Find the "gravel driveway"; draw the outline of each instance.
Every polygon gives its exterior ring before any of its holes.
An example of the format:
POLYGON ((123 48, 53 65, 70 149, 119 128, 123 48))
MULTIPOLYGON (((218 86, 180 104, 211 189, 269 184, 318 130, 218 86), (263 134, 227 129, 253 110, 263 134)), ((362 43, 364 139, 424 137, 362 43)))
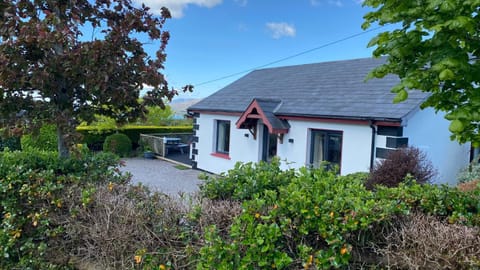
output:
POLYGON ((177 164, 158 159, 147 159, 140 157, 128 158, 121 159, 124 161, 126 166, 120 168, 121 171, 126 172, 130 172, 132 175, 132 183, 134 184, 141 183, 155 190, 157 190, 170 195, 177 195, 180 193, 193 193, 199 190, 198 185, 202 182, 198 178, 198 176, 201 172, 197 170, 189 169, 180 169, 176 168, 177 164))

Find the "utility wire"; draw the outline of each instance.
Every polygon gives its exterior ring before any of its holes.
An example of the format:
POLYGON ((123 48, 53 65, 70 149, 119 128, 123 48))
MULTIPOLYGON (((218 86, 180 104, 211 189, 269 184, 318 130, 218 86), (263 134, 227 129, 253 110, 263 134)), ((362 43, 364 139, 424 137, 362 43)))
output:
POLYGON ((239 75, 252 71, 266 67, 275 64, 309 53, 329 46, 348 40, 382 28, 384 26, 380 26, 375 28, 355 34, 346 37, 332 42, 327 43, 311 49, 289 56, 258 66, 242 71, 227 75, 214 79, 202 82, 194 85, 195 86, 199 86, 212 83, 218 81, 222 80, 239 75))

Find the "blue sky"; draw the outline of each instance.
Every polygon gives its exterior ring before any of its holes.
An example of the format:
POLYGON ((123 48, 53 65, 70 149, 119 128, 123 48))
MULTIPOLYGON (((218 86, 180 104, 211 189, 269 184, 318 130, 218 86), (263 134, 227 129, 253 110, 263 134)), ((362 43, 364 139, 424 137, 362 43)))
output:
MULTIPOLYGON (((361 0, 142 0, 135 0, 151 7, 154 12, 165 6, 171 10, 173 18, 167 21, 165 29, 170 31, 171 38, 167 48, 167 60, 164 72, 171 87, 180 88, 184 85, 191 84, 195 86, 193 94, 181 94, 181 97, 201 98, 209 95, 244 75, 238 73, 261 67, 269 63, 311 50, 311 52, 267 66, 271 67, 367 57, 371 56, 372 49, 366 47, 370 39, 384 29, 368 32, 344 41, 340 40, 362 33, 361 25, 363 21, 363 15, 368 12, 367 8, 362 7, 361 0), (218 79, 233 74, 238 74, 219 81, 218 79)), ((153 52, 157 44, 152 44, 146 47, 153 52)))

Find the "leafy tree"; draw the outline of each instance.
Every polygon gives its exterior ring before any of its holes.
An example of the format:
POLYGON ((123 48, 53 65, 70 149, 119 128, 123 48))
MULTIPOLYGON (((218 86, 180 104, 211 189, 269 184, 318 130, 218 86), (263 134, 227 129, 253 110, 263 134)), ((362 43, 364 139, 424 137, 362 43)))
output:
POLYGON ((431 0, 415 1, 393 0, 365 0, 363 5, 375 9, 364 16, 365 21, 361 28, 366 29, 375 23, 382 25, 396 25, 397 29, 380 33, 370 41, 369 46, 376 46, 373 53, 376 57, 387 56, 387 62, 370 73, 370 77, 382 78, 388 74, 397 74, 402 81, 391 89, 396 94, 395 102, 399 102, 408 98, 408 91, 414 89, 432 93, 421 107, 432 107, 438 110, 446 112, 446 118, 451 121, 449 129, 453 133, 452 137, 460 142, 472 141, 476 145, 480 144, 480 13, 480 0, 431 0))
POLYGON ((146 106, 152 105, 164 106, 162 99, 171 99, 177 92, 169 87, 161 72, 166 56, 164 52, 170 33, 162 30, 165 20, 170 17, 169 11, 163 7, 161 16, 157 17, 150 13, 147 6, 134 7, 131 0, 67 0, 63 1, 45 0, 32 1, 26 0, 0 1, 0 114, 3 119, 0 125, 4 126, 18 124, 19 117, 23 118, 30 128, 37 128, 46 122, 56 124, 57 130, 59 155, 65 157, 69 155, 68 147, 74 143, 75 126, 82 121, 91 122, 95 114, 109 116, 121 123, 144 117, 147 112, 146 106), (140 40, 147 38, 160 44, 154 57, 148 56, 140 40), (144 84, 152 87, 140 103, 138 96, 144 84))
POLYGON ((171 106, 167 105, 163 108, 159 106, 151 106, 147 107, 148 111, 148 115, 146 117, 145 121, 142 121, 143 124, 152 125, 162 126, 165 125, 169 125, 170 121, 172 120, 174 115, 174 111, 172 110, 171 106))

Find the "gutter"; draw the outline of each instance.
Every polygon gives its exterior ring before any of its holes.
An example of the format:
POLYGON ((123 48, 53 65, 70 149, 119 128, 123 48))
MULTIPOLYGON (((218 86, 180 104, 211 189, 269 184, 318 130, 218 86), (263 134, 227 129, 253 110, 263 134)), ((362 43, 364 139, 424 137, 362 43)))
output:
POLYGON ((369 123, 372 130, 371 147, 370 167, 370 171, 374 170, 373 169, 375 156, 374 158, 375 149, 375 146, 376 140, 375 140, 377 132, 372 120, 370 120, 369 123))

